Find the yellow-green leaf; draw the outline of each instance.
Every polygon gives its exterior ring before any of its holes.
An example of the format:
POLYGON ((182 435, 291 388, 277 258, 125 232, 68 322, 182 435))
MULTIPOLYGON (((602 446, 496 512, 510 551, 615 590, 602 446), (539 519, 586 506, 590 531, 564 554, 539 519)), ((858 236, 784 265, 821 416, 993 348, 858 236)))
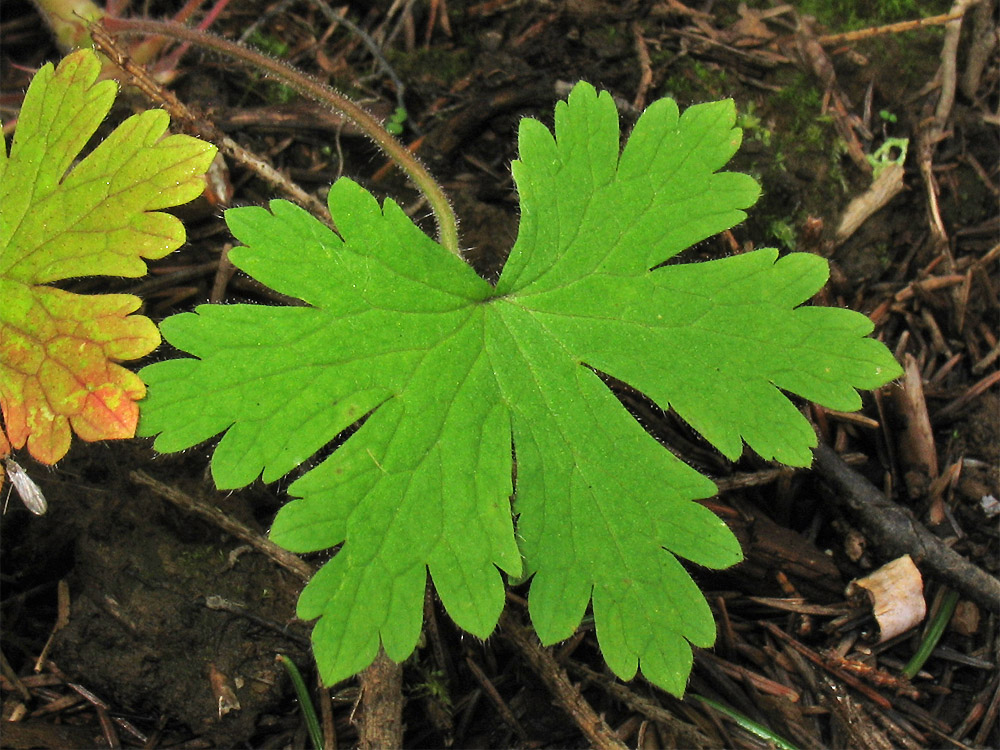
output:
POLYGON ((87 156, 73 164, 110 110, 118 90, 114 81, 97 81, 101 66, 93 50, 81 50, 66 57, 56 69, 49 63, 36 74, 25 97, 8 158, 6 144, 0 151, 0 401, 6 434, 0 437, 0 447, 19 448, 25 445, 36 459, 52 464, 67 452, 73 430, 85 441, 133 436, 138 417, 136 402, 146 393, 142 380, 116 363, 146 355, 160 343, 156 326, 144 316, 132 315, 141 301, 132 295, 78 295, 49 285, 71 277, 108 275, 135 277, 146 275, 145 259, 160 258, 180 246, 186 237, 180 220, 159 210, 191 201, 204 190, 203 175, 214 157, 215 147, 185 135, 164 136, 170 119, 164 111, 147 111, 127 119, 87 156))

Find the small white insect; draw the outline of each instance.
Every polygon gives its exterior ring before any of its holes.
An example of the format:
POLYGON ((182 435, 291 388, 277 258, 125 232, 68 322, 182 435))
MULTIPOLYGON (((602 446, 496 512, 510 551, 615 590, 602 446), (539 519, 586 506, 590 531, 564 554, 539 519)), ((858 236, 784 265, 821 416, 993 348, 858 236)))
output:
POLYGON ((2 461, 7 475, 24 504, 31 512, 37 515, 44 515, 47 510, 47 502, 40 488, 28 475, 20 465, 10 458, 4 458, 2 461))

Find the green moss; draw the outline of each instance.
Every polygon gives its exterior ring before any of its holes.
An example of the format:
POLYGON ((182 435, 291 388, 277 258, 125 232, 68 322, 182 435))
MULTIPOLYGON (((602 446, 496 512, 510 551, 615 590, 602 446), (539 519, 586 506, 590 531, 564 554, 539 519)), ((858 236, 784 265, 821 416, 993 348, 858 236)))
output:
POLYGON ((887 269, 893 261, 893 254, 890 246, 888 242, 876 242, 869 250, 879 265, 883 269, 887 269))
POLYGON ((823 95, 810 74, 796 70, 789 79, 781 82, 781 90, 773 96, 774 110, 786 120, 785 126, 797 132, 804 131, 817 123, 821 112, 823 95))
MULTIPOLYGON (((662 86, 661 95, 673 98, 683 108, 695 103, 717 100, 731 96, 734 86, 727 71, 713 63, 707 63, 685 56, 674 61, 669 74, 662 86)), ((667 54, 665 58, 658 62, 654 60, 654 66, 668 64, 672 58, 672 54, 667 54)))
MULTIPOLYGON (((808 217, 834 218, 849 196, 866 189, 871 179, 855 168, 847 155, 847 146, 835 128, 833 117, 823 113, 824 88, 812 74, 786 66, 775 69, 765 80, 781 89, 765 94, 749 88, 733 75, 715 65, 667 50, 652 51, 654 69, 667 71, 660 94, 674 97, 682 108, 697 103, 731 96, 737 101, 738 125, 744 129, 744 145, 733 161, 734 168, 754 176, 762 185, 763 195, 743 228, 736 230, 757 241, 791 249, 808 217)), ((939 58, 941 28, 935 27, 859 42, 856 48, 871 61, 864 71, 891 71, 891 75, 880 76, 878 108, 903 99, 907 93, 919 89, 934 74, 939 58)), ((951 0, 802 0, 797 9, 817 17, 820 29, 833 31, 869 27, 947 12, 951 0)), ((840 85, 856 102, 862 95, 866 73, 846 62, 836 62, 840 85)), ((720 0, 713 10, 717 18, 738 19, 736 0, 720 0)), ((897 123, 891 123, 893 113, 888 111, 884 121, 890 122, 889 135, 898 134, 913 126, 898 112, 897 123)), ((748 6, 760 9, 773 7, 773 0, 745 0, 748 6)))
MULTIPOLYGON (((253 92, 269 104, 282 104, 287 103, 295 99, 297 95, 293 89, 258 73, 250 75, 253 82, 246 93, 253 92)), ((289 45, 276 36, 257 30, 248 39, 249 45, 276 58, 282 58, 287 55, 290 49, 289 45)))
MULTIPOLYGON (((951 0, 801 0, 796 4, 800 14, 813 16, 824 27, 834 33, 923 18, 947 13, 952 5, 951 0)), ((716 16, 737 19, 736 1, 723 3, 724 7, 715 9, 716 16), (727 10, 730 6, 734 9, 727 14, 727 10)), ((747 0, 746 4, 751 8, 763 10, 773 7, 773 0, 747 0)))
POLYGON ((819 22, 832 30, 845 31, 909 20, 914 20, 948 12, 951 5, 950 0, 801 0, 800 12, 816 17, 819 22))
POLYGON ((275 57, 283 57, 288 54, 290 49, 289 45, 280 39, 272 35, 256 30, 247 40, 250 46, 254 47, 275 57))
POLYGON ((765 147, 771 145, 772 131, 766 127, 763 121, 756 113, 756 104, 753 100, 746 102, 745 108, 740 108, 737 113, 736 126, 742 129, 744 141, 751 140, 760 141, 765 147))
POLYGON ((471 69, 470 55, 466 49, 445 49, 438 46, 425 49, 421 48, 408 53, 397 50, 390 50, 386 57, 402 80, 417 79, 434 79, 445 85, 450 85, 463 76, 468 74, 471 69))
POLYGON ((776 242, 780 246, 790 251, 796 250, 796 233, 792 224, 787 219, 775 219, 771 222, 769 234, 776 242))
POLYGON ((742 87, 736 91, 737 124, 744 129, 744 145, 733 161, 734 168, 753 175, 762 185, 762 197, 749 217, 746 227, 747 235, 762 243, 789 250, 795 249, 801 226, 811 216, 830 216, 835 207, 842 204, 849 190, 844 143, 835 130, 832 119, 822 114, 822 92, 810 75, 789 70, 776 81, 783 88, 775 94, 765 95, 753 93, 742 87), (739 91, 750 98, 741 97, 739 91))

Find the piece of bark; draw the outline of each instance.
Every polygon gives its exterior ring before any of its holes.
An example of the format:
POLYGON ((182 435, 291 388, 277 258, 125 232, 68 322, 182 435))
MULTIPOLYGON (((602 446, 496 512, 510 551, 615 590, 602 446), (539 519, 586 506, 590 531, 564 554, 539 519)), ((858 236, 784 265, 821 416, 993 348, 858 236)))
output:
POLYGON ((904 360, 905 375, 900 388, 894 390, 894 404, 905 424, 905 428, 900 431, 898 441, 899 455, 905 480, 912 499, 917 499, 927 492, 930 481, 937 479, 939 468, 933 433, 925 399, 920 369, 915 358, 910 354, 906 354, 904 360))
POLYGON ((903 178, 905 169, 899 164, 888 164, 865 192, 851 200, 841 217, 835 236, 835 242, 839 245, 846 241, 865 221, 884 207, 904 188, 903 178))
POLYGON ((779 571, 824 590, 838 595, 842 592, 843 580, 834 561, 814 544, 794 530, 778 524, 753 506, 734 497, 730 501, 739 512, 739 516, 723 518, 737 537, 744 551, 745 560, 740 567, 741 573, 772 582, 775 572, 779 571))
POLYGON ((393 661, 381 650, 373 663, 360 674, 362 692, 363 712, 359 729, 359 750, 381 750, 385 748, 403 748, 403 735, 402 712, 404 701, 402 693, 402 666, 393 661))
POLYGON ((814 468, 834 490, 833 498, 854 520, 882 552, 890 557, 908 554, 928 572, 982 606, 1000 614, 1000 581, 970 562, 947 546, 929 531, 906 509, 888 499, 866 479, 851 468, 828 446, 821 444, 815 450, 814 468))

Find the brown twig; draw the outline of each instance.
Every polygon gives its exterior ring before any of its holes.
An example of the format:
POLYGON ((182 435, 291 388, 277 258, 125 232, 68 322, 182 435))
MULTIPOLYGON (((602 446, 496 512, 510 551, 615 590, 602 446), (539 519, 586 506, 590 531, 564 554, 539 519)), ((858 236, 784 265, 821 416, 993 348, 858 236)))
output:
POLYGON ((924 279, 912 282, 895 294, 893 299, 897 302, 902 302, 908 300, 913 297, 919 292, 929 292, 937 290, 956 286, 964 282, 965 276, 961 274, 951 274, 943 276, 934 276, 924 279))
POLYGON ((842 214, 835 235, 835 243, 839 245, 847 241, 862 224, 883 208, 904 189, 904 167, 899 164, 889 164, 865 192, 853 198, 842 214))
POLYGON ((668 728, 677 738, 679 747, 692 748, 706 748, 714 746, 712 741, 696 726, 685 721, 666 708, 641 695, 626 685, 608 676, 604 675, 576 662, 570 662, 568 668, 576 676, 602 689, 610 696, 632 710, 668 728))
POLYGON ((639 111, 645 109, 647 93, 653 81, 653 77, 651 60, 641 25, 636 21, 632 26, 632 31, 635 38, 637 56, 639 61, 640 69, 640 82, 632 106, 639 111))
POLYGON ((624 750, 627 746, 623 743, 583 697, 577 687, 572 684, 564 671, 549 652, 542 647, 533 633, 519 622, 509 611, 504 611, 500 620, 502 634, 517 649, 540 678, 557 702, 570 716, 593 747, 608 750, 624 750))
MULTIPOLYGON (((932 427, 928 413, 922 379, 916 359, 912 354, 907 353, 904 358, 905 374, 900 388, 894 392, 897 409, 905 418, 906 427, 901 431, 899 456, 904 468, 904 473, 911 471, 930 480, 935 479, 939 473, 937 454, 932 427)), ((911 492, 917 488, 911 487, 911 492)))
POLYGON ((865 174, 871 174, 873 169, 866 156, 852 125, 853 121, 848 112, 849 102, 837 81, 836 72, 830 58, 817 40, 807 19, 801 17, 795 41, 799 56, 822 84, 826 93, 824 97, 824 111, 832 114, 834 127, 843 139, 849 156, 858 168, 865 174))
POLYGON ((163 34, 243 61, 261 72, 278 80, 303 95, 339 111, 356 123, 367 136, 402 169, 426 197, 437 221, 440 244, 453 253, 460 256, 456 216, 439 183, 433 179, 427 169, 368 112, 351 100, 306 74, 285 63, 223 38, 177 24, 143 19, 105 19, 101 22, 110 34, 163 34))
POLYGON ((1000 369, 985 376, 971 386, 960 396, 933 414, 933 418, 937 420, 947 420, 953 418, 973 400, 1000 381, 1000 369))
POLYGON ((217 508, 157 480, 142 471, 134 471, 129 475, 132 481, 149 487, 158 495, 187 512, 197 515, 235 537, 249 544, 282 567, 303 580, 308 580, 314 574, 314 569, 298 557, 265 538, 259 533, 222 512, 217 508))
POLYGON ((93 24, 90 30, 95 46, 112 60, 131 80, 134 85, 151 101, 164 109, 172 119, 203 139, 217 145, 221 152, 229 156, 287 195, 298 204, 331 226, 332 221, 328 208, 314 196, 309 194, 278 171, 264 158, 244 148, 219 130, 204 117, 183 103, 171 92, 165 89, 150 77, 145 68, 131 60, 101 24, 93 24))
POLYGON ((938 143, 945 138, 945 126, 950 116, 957 86, 957 55, 962 25, 962 19, 967 9, 977 4, 981 0, 956 0, 949 14, 955 17, 947 22, 944 41, 941 52, 941 64, 938 71, 938 79, 940 83, 940 92, 933 116, 918 132, 917 143, 918 164, 925 186, 931 229, 937 241, 945 248, 948 237, 941 215, 937 197, 938 187, 933 171, 934 152, 938 143))
POLYGON ((8 681, 5 685, 5 689, 10 689, 11 687, 20 695, 23 702, 28 704, 32 699, 32 694, 24 682, 10 664, 4 654, 0 651, 0 671, 4 679, 8 681))
POLYGON ((759 470, 755 472, 738 473, 731 476, 719 478, 713 478, 719 493, 735 490, 766 485, 794 475, 797 470, 787 467, 778 467, 759 470))
POLYGON ((318 700, 320 711, 321 728, 323 739, 323 746, 322 750, 337 750, 338 746, 337 740, 337 736, 330 692, 323 684, 322 677, 317 673, 318 700))
POLYGON ((863 683, 851 674, 843 670, 797 640, 772 623, 765 621, 759 621, 759 624, 781 640, 789 645, 816 665, 825 669, 845 683, 864 695, 882 708, 887 709, 892 707, 890 701, 873 689, 863 683))
POLYGON ((883 35, 902 33, 916 29, 944 24, 961 17, 964 11, 954 12, 925 18, 906 21, 842 33, 819 36, 816 40, 822 45, 827 46, 844 42, 852 42, 883 35))
POLYGON ((521 741, 527 744, 530 738, 507 704, 487 676, 471 657, 467 655, 466 662, 473 676, 480 685, 487 696, 491 701, 503 720, 517 736, 521 741))
POLYGON ((768 695, 777 696, 794 703, 798 703, 801 698, 800 692, 790 687, 781 684, 741 665, 729 662, 708 651, 699 652, 699 658, 712 663, 717 668, 730 677, 736 679, 753 686, 755 691, 768 695))
POLYGON ((853 516, 856 522, 888 558, 908 554, 937 578, 958 590, 990 611, 1000 612, 1000 581, 973 564, 951 549, 929 531, 906 509, 888 499, 866 479, 851 468, 828 446, 821 444, 815 450, 814 469, 834 488, 833 499, 853 516))

